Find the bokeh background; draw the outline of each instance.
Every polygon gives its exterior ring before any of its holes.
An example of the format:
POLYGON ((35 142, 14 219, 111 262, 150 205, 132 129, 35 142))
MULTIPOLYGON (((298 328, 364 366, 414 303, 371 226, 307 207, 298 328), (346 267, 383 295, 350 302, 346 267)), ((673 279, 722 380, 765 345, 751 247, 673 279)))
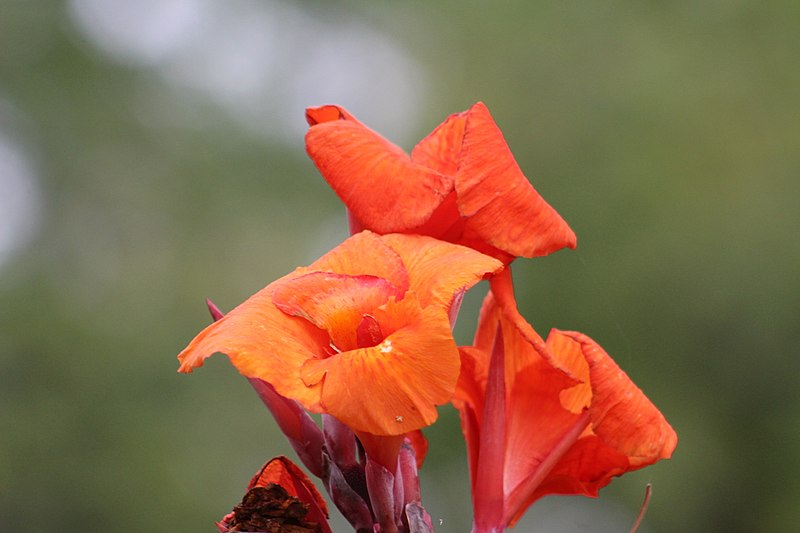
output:
MULTIPOLYGON (((800 185, 800 4, 794 0, 563 1, 507 2, 301 2, 240 0, 0 0, 0 532, 206 531, 239 500, 250 476, 269 456, 291 452, 252 390, 221 355, 190 376, 176 374, 176 354, 209 320, 202 299, 210 297, 227 310, 269 282, 326 251, 346 235, 342 208, 304 153, 305 106, 339 102, 370 126, 407 149, 448 115, 486 101, 528 178, 571 224, 579 238, 579 249, 514 265, 522 311, 543 334, 551 327, 584 331, 599 341, 666 415, 681 437, 674 459, 616 480, 595 500, 550 497, 533 507, 517 531, 627 531, 636 515, 646 482, 655 484, 645 531, 792 532, 800 521, 800 360, 797 347, 800 313, 800 185)), ((465 455, 454 410, 443 407, 440 421, 428 431, 432 449, 423 473, 423 496, 440 532, 468 532, 470 514, 465 455)), ((459 325, 459 340, 469 342, 481 289, 470 295, 459 325)))

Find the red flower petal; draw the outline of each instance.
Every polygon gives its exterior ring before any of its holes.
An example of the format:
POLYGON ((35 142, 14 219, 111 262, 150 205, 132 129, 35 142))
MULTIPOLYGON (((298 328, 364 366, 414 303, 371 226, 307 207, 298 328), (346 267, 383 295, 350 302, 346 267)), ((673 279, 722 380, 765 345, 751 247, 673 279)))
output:
POLYGON ((401 292, 406 290, 409 284, 407 272, 399 255, 381 241, 380 237, 369 231, 352 237, 308 267, 300 268, 261 290, 222 318, 201 331, 178 356, 181 372, 189 372, 202 365, 205 359, 217 352, 225 353, 240 373, 249 378, 257 378, 272 384, 280 395, 300 402, 305 408, 315 412, 319 412, 319 387, 306 386, 300 378, 300 369, 306 360, 329 356, 330 336, 306 319, 287 315, 273 304, 273 294, 280 285, 305 274, 321 270, 353 276, 376 275, 385 279, 401 292))
POLYGON ((351 276, 326 272, 314 272, 274 284, 273 303, 287 315, 303 317, 319 328, 327 331, 333 344, 332 349, 340 351, 354 350, 360 346, 357 337, 357 333, 365 315, 387 302, 390 297, 400 298, 402 294, 386 280, 373 276, 351 276))
POLYGON ((381 435, 398 435, 432 424, 437 418, 436 405, 447 403, 452 396, 459 369, 458 351, 453 340, 447 315, 436 307, 420 308, 414 296, 408 293, 402 301, 390 303, 375 312, 375 316, 385 331, 393 331, 377 346, 349 351, 327 359, 309 359, 303 367, 302 378, 309 387, 322 386, 321 405, 324 410, 355 430, 381 435))
POLYGON ((306 150, 322 175, 353 214, 364 226, 379 233, 387 233, 404 231, 424 223, 453 188, 453 178, 416 163, 398 147, 354 119, 342 108, 335 105, 306 110, 314 122, 306 134, 306 150))
MULTIPOLYGON (((504 482, 505 511, 500 526, 513 525, 532 502, 548 494, 579 494, 593 496, 614 477, 671 456, 677 441, 675 433, 658 410, 593 340, 579 333, 552 331, 545 344, 516 310, 509 273, 505 271, 492 279, 492 291, 484 302, 474 346, 461 349, 462 368, 453 402, 459 411, 469 454, 473 494, 479 494, 479 488, 474 486, 477 464, 487 445, 482 436, 487 415, 481 412, 490 400, 487 385, 489 353, 498 336, 490 331, 502 331, 506 362, 505 380, 507 389, 504 482)), ((482 497, 475 502, 475 518, 491 512, 482 508, 490 498, 482 497)))
POLYGON ((486 275, 503 267, 500 262, 470 249, 416 235, 389 235, 381 237, 366 231, 352 237, 308 267, 300 269, 268 286, 200 333, 179 356, 182 372, 190 371, 215 352, 224 352, 243 375, 270 383, 280 395, 296 401, 310 411, 329 413, 355 430, 379 435, 400 435, 430 424, 437 418, 436 406, 450 401, 461 364, 450 329, 449 308, 455 297, 486 275), (421 303, 411 287, 425 296, 421 303))
POLYGON ((608 484, 614 476, 618 476, 630 470, 628 458, 607 445, 595 435, 588 434, 578 439, 562 457, 537 488, 530 495, 526 503, 521 506, 515 520, 519 518, 528 506, 540 498, 550 494, 597 496, 600 489, 608 484))
POLYGON ((593 432, 608 445, 629 458, 632 470, 670 457, 677 444, 677 435, 661 413, 597 343, 584 334, 553 330, 548 338, 548 344, 557 352, 557 346, 568 339, 579 345, 589 367, 592 395, 590 410, 593 432))
POLYGON ((307 123, 311 126, 321 123, 339 120, 346 120, 358 123, 360 124, 351 114, 341 107, 333 105, 327 105, 314 108, 307 108, 306 113, 306 117, 307 123))
POLYGON ((477 463, 481 445, 480 434, 481 423, 483 412, 483 400, 488 367, 484 353, 471 347, 460 347, 461 369, 452 401, 453 406, 459 411, 462 433, 466 443, 470 476, 473 493, 477 469, 477 463))
POLYGON ((458 205, 462 216, 467 217, 465 238, 479 237, 493 246, 516 256, 530 257, 546 255, 564 247, 575 248, 576 236, 558 213, 540 196, 526 178, 517 164, 501 133, 484 104, 478 103, 469 110, 455 185, 458 197, 458 205))
POLYGON ((481 280, 485 275, 497 272, 503 268, 502 262, 466 247, 443 242, 433 238, 414 235, 391 234, 382 237, 383 241, 400 255, 408 273, 410 281, 410 288, 418 297, 423 307, 433 304, 449 309, 455 295, 463 290, 469 289, 481 280))
POLYGON ((388 246, 381 237, 370 231, 364 231, 352 236, 335 248, 307 267, 298 269, 297 274, 319 271, 332 272, 353 276, 368 275, 385 279, 402 293, 409 289, 409 278, 403 261, 398 253, 388 246))
POLYGON ((201 331, 178 356, 180 363, 179 372, 189 372, 202 365, 205 359, 217 352, 225 353, 240 373, 247 377, 261 379, 273 385, 279 394, 298 401, 310 410, 319 410, 319 389, 307 386, 297 377, 300 369, 306 360, 325 356, 321 348, 328 345, 329 339, 327 334, 304 319, 288 316, 272 304, 273 284, 260 291, 238 306, 222 318, 201 331))
POLYGON ((454 176, 458 168, 458 161, 465 130, 467 116, 467 112, 461 112, 452 115, 436 128, 425 138, 416 145, 412 151, 411 156, 411 161, 425 166, 447 176, 454 176))
MULTIPOLYGON (((516 452, 509 448, 509 456, 528 459, 531 454, 524 451, 524 444, 534 437, 550 431, 552 436, 551 450, 565 446, 544 471, 537 472, 542 466, 531 465, 528 470, 536 481, 521 479, 521 491, 510 495, 508 515, 510 525, 516 522, 531 503, 548 494, 573 494, 593 497, 615 477, 670 457, 677 443, 677 436, 659 411, 597 343, 583 334, 552 330, 547 341, 547 347, 566 372, 586 378, 587 382, 550 395, 549 400, 524 399, 524 392, 518 396, 522 403, 544 405, 548 400, 552 413, 546 421, 538 423, 526 416, 522 417, 518 428, 539 427, 538 435, 531 431, 529 437, 517 436, 521 442, 516 452), (558 433, 572 436, 567 440, 559 439, 558 433)), ((535 387, 525 384, 521 390, 532 391, 535 387)), ((524 371, 519 384, 528 380, 524 371)), ((513 429, 509 437, 512 441, 515 437, 513 429)), ((526 468, 518 462, 517 467, 526 468)))

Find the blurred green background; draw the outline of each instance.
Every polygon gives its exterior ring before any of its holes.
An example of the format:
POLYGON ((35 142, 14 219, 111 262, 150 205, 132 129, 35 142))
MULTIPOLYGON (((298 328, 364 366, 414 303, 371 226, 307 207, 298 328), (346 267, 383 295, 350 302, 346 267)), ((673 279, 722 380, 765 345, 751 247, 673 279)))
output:
MULTIPOLYGON (((346 235, 342 208, 303 152, 304 106, 338 102, 406 150, 448 115, 486 101, 527 176, 578 233, 579 249, 514 265, 522 311, 543 334, 551 327, 581 330, 598 340, 665 414, 681 438, 674 459, 614 481, 597 500, 549 497, 533 507, 517 531, 628 531, 648 481, 655 485, 645 531, 791 532, 800 522, 800 359, 796 350, 800 315, 800 207, 800 4, 795 0, 532 2, 264 2, 240 0, 74 0, 66 2, 0 0, 0 518, 0 531, 206 531, 239 500, 252 473, 270 456, 291 452, 254 393, 222 356, 192 375, 177 375, 176 353, 209 321, 202 299, 210 297, 227 310, 269 282, 326 251, 346 235)), ((447 407, 430 431, 431 457, 423 470, 423 494, 440 532, 467 532, 470 512, 465 458, 456 415, 447 407)), ((459 340, 467 343, 481 294, 471 293, 459 324, 459 340)))

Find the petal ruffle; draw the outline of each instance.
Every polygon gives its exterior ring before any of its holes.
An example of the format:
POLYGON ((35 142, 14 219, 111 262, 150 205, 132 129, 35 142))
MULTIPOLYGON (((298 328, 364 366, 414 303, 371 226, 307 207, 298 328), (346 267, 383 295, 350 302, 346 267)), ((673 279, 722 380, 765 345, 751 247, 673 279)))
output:
POLYGON ((444 242, 430 237, 415 235, 392 234, 383 236, 382 240, 402 258, 410 280, 410 288, 418 297, 423 308, 432 304, 449 309, 455 295, 461 291, 469 289, 486 276, 500 271, 503 267, 500 261, 469 248, 444 242))
POLYGON ((377 346, 345 352, 324 360, 312 359, 304 365, 302 375, 304 382, 311 387, 322 386, 320 404, 325 411, 356 431, 368 432, 377 435, 398 435, 432 424, 437 418, 436 405, 447 403, 452 397, 460 365, 458 351, 452 337, 446 313, 435 307, 421 309, 413 295, 408 294, 399 302, 392 301, 383 308, 376 310, 375 316, 381 325, 392 332, 377 346))
POLYGON ((315 122, 310 127, 306 135, 307 152, 325 179, 357 219, 367 228, 380 233, 405 231, 425 223, 453 188, 453 176, 443 175, 430 168, 416 163, 398 147, 354 119, 343 108, 335 106, 307 109, 307 117, 311 116, 315 122))
POLYGON ((447 176, 455 176, 458 166, 460 152, 466 124, 467 112, 460 112, 450 116, 414 147, 411 154, 411 160, 447 176))
POLYGON ((552 426, 557 427, 561 418, 561 428, 566 434, 572 421, 581 419, 579 408, 585 402, 586 427, 550 468, 522 505, 518 507, 510 523, 513 524, 530 504, 547 494, 582 495, 593 497, 615 477, 670 457, 677 444, 677 436, 661 413, 597 343, 581 333, 552 330, 547 340, 548 349, 553 353, 554 359, 571 366, 563 369, 577 375, 585 374, 591 391, 584 390, 583 385, 563 390, 559 395, 562 411, 551 419, 552 426), (578 360, 578 353, 584 359, 578 360))
POLYGON ((380 435, 399 435, 432 423, 437 418, 436 406, 451 400, 461 361, 451 333, 448 308, 456 296, 488 274, 502 268, 501 262, 467 248, 416 235, 379 235, 365 231, 350 238, 307 268, 300 268, 265 288, 200 333, 179 356, 182 371, 189 372, 215 352, 226 353, 242 375, 270 383, 281 396, 297 401, 310 411, 329 413, 356 430, 380 435), (424 297, 421 302, 411 287, 420 290, 424 297))
POLYGON ((350 237, 307 267, 297 269, 296 274, 318 271, 331 272, 353 276, 364 275, 375 276, 387 280, 403 294, 409 287, 409 276, 403 261, 398 253, 388 246, 384 241, 382 237, 370 231, 363 231, 350 237))
MULTIPOLYGON (((523 480, 539 469, 554 451, 559 443, 578 421, 579 415, 564 409, 560 400, 561 392, 574 384, 573 379, 558 369, 554 368, 543 358, 535 356, 532 363, 519 371, 509 394, 510 398, 508 406, 508 431, 506 447, 505 481, 504 486, 506 494, 510 494, 523 480)), ((518 338, 517 350, 525 339, 518 338)))
POLYGON ((410 157, 401 149, 361 123, 341 107, 331 105, 308 109, 306 115, 310 127, 306 136, 307 151, 323 176, 347 207, 352 230, 370 229, 382 234, 393 232, 423 234, 470 247, 508 263, 518 256, 532 257, 548 254, 564 247, 576 247, 575 235, 563 219, 536 191, 520 170, 500 131, 483 103, 477 103, 467 111, 451 115, 415 147, 410 157))
MULTIPOLYGON (((357 333, 364 317, 393 298, 400 298, 403 294, 385 279, 368 275, 352 276, 327 272, 312 272, 276 284, 273 296, 273 303, 286 314, 304 318, 329 333, 334 350, 345 351, 356 349, 359 345, 357 333)), ((376 321, 375 326, 380 327, 376 321)))
MULTIPOLYGON (((543 345, 536 342, 538 335, 529 333, 518 321, 523 320, 518 313, 512 313, 504 306, 499 305, 492 291, 487 296, 482 307, 474 347, 462 349, 462 370, 453 404, 462 412, 462 428, 468 441, 477 439, 477 433, 469 427, 469 416, 475 417, 477 426, 482 425, 481 411, 484 400, 490 353, 499 327, 502 332, 505 351, 506 410, 507 426, 504 485, 506 494, 510 493, 545 461, 557 443, 576 420, 576 416, 564 408, 560 400, 561 392, 576 385, 576 381, 571 375, 552 365, 551 358, 542 354, 543 345), (467 417, 465 426, 465 408, 469 404, 473 413, 467 417)), ((468 447, 472 462, 476 447, 470 443, 468 447)))
POLYGON ((306 360, 324 356, 319 347, 328 345, 328 335, 304 319, 288 316, 272 304, 273 285, 269 285, 238 306, 222 318, 202 330, 178 356, 181 372, 189 372, 202 365, 205 359, 217 352, 225 353, 240 373, 249 378, 259 378, 273 385, 277 392, 283 396, 296 400, 310 410, 319 411, 319 388, 305 386, 297 377, 300 369, 306 360))
POLYGON ((553 330, 548 338, 548 344, 554 347, 568 339, 579 345, 589 367, 592 396, 590 411, 593 432, 609 446, 628 457, 633 470, 670 457, 677 444, 677 435, 661 413, 644 394, 595 341, 581 333, 553 330))
POLYGON ((469 110, 455 183, 461 215, 467 218, 465 232, 465 239, 478 237, 495 247, 516 256, 530 257, 546 255, 565 247, 575 248, 576 244, 575 234, 561 217, 536 191, 524 175, 516 162, 501 133, 484 104, 478 102, 469 110))
MULTIPOLYGON (((677 443, 675 433, 658 410, 595 342, 583 334, 553 330, 545 343, 516 309, 509 272, 505 271, 492 278, 492 290, 484 302, 473 347, 461 348, 462 368, 453 402, 460 414, 469 455, 472 485, 478 460, 487 443, 481 442, 481 429, 486 422, 481 412, 488 401, 487 380, 490 353, 497 338, 497 331, 502 331, 506 362, 505 377, 507 387, 504 480, 505 507, 502 525, 513 525, 531 503, 548 494, 577 494, 593 496, 614 477, 670 457, 677 443)), ((476 505, 476 517, 482 512, 480 498, 476 505)))

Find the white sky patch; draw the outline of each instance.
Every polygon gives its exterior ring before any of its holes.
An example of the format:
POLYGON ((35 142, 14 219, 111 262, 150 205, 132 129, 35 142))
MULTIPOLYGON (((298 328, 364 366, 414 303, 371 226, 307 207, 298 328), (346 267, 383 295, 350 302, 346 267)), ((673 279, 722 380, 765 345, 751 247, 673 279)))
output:
POLYGON ((0 215, 2 219, 0 226, 0 269, 7 262, 14 252, 18 251, 33 237, 41 215, 41 193, 32 162, 21 147, 0 130, 0 215))
POLYGON ((86 36, 105 53, 116 61, 129 64, 146 66, 163 61, 187 45, 192 38, 191 33, 196 29, 202 18, 203 2, 196 0, 77 0, 69 2, 69 12, 73 20, 86 36))
POLYGON ((343 17, 321 5, 312 6, 315 10, 303 10, 300 3, 247 0, 70 0, 69 11, 76 26, 90 42, 114 61, 126 64, 157 69, 164 79, 178 89, 198 92, 225 110, 246 129, 258 135, 295 140, 301 139, 307 127, 304 118, 305 107, 332 103, 343 105, 370 126, 396 142, 406 143, 420 118, 420 109, 427 86, 426 72, 395 42, 356 17, 343 17))

